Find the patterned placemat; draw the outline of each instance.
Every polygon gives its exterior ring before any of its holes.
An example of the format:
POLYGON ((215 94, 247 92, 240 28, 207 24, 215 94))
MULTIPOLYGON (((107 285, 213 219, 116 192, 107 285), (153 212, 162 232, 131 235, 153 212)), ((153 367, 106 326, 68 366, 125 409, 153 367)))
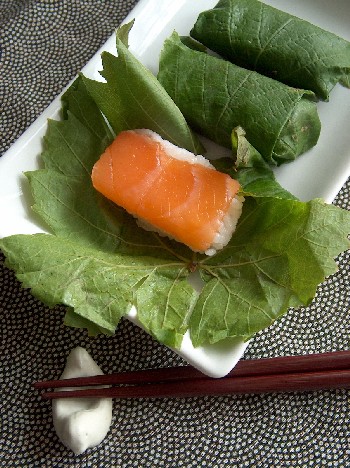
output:
MULTIPOLYGON (((350 465, 349 391, 341 390, 307 393, 158 400, 114 400, 112 428, 101 445, 77 457, 61 444, 53 429, 50 403, 43 402, 31 386, 32 381, 57 377, 63 369, 67 355, 77 345, 85 347, 105 372, 185 364, 179 357, 126 320, 122 321, 114 337, 89 338, 83 331, 63 327, 64 307, 47 308, 20 286, 13 274, 2 265, 0 271, 0 314, 1 318, 0 369, 1 394, 0 407, 0 466, 51 467, 99 467, 104 466, 127 467, 218 467, 227 466, 250 467, 345 467, 350 465)), ((5 151, 64 87, 111 34, 113 30, 137 2, 110 0, 13 0, 0 0, 1 57, 0 62, 0 117, 1 153, 5 151)), ((267 330, 260 333, 253 339, 246 353, 245 358, 309 353, 348 349, 350 334, 350 283, 349 252, 339 257, 339 272, 321 286, 313 303, 308 307, 291 311, 267 330)), ((350 209, 350 186, 347 182, 335 201, 337 205, 350 209)))

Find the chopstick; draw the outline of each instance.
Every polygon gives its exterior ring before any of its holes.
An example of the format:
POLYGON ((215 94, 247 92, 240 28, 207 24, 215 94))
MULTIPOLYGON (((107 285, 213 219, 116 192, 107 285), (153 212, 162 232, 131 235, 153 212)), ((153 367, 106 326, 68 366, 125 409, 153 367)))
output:
POLYGON ((36 382, 32 385, 37 389, 60 388, 64 387, 70 390, 43 392, 42 397, 46 399, 63 398, 159 398, 205 396, 237 394, 325 390, 339 388, 350 388, 350 351, 340 351, 327 353, 239 361, 234 369, 225 377, 216 379, 208 377, 192 367, 188 366, 134 371, 115 374, 36 382), (97 385, 124 385, 120 387, 71 389, 77 387, 88 387, 97 385))

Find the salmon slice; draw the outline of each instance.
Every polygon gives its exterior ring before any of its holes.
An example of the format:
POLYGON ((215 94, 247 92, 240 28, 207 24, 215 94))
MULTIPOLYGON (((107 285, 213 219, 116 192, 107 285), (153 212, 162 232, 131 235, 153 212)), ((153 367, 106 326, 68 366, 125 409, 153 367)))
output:
POLYGON ((94 165, 91 178, 94 188, 106 197, 122 207, 135 217, 147 224, 148 228, 170 237, 189 246, 193 251, 215 253, 215 238, 222 236, 221 229, 230 231, 227 243, 232 234, 241 211, 242 197, 236 196, 240 187, 238 182, 218 171, 202 156, 196 156, 188 151, 177 147, 149 130, 122 131, 94 165), (225 220, 226 215, 230 215, 230 221, 225 220))

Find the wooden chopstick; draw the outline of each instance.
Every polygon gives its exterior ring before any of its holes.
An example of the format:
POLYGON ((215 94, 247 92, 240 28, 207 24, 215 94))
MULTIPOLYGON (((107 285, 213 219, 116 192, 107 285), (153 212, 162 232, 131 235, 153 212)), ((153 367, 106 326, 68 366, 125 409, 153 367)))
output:
MULTIPOLYGON (((227 376, 246 376, 261 375, 322 370, 341 369, 350 368, 350 351, 339 351, 326 353, 291 356, 287 356, 272 358, 240 360, 233 369, 227 376)), ((206 377, 202 372, 190 366, 181 366, 177 367, 131 371, 113 374, 55 380, 42 381, 32 384, 36 388, 48 388, 73 387, 103 385, 148 383, 175 380, 186 380, 206 377)))
POLYGON ((240 360, 236 366, 226 377, 215 379, 207 377, 199 371, 189 366, 143 370, 106 375, 59 380, 44 381, 33 384, 35 388, 69 388, 98 385, 116 385, 125 384, 129 386, 103 388, 68 390, 48 392, 43 393, 42 397, 46 399, 80 397, 135 398, 156 398, 197 396, 271 392, 305 391, 340 388, 350 388, 350 351, 340 351, 328 353, 249 360, 240 360))
POLYGON ((305 391, 328 390, 339 388, 350 388, 350 370, 343 369, 321 372, 289 373, 260 376, 240 377, 233 377, 217 379, 211 379, 207 378, 184 381, 171 381, 164 383, 155 384, 135 385, 123 387, 91 388, 81 390, 45 392, 42 397, 46 399, 68 398, 180 398, 202 396, 217 396, 237 394, 250 394, 305 391))

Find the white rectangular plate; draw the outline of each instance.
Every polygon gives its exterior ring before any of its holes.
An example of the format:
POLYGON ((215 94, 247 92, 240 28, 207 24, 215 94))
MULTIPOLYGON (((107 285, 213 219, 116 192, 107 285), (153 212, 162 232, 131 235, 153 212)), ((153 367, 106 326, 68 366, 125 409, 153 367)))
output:
MULTIPOLYGON (((322 127, 321 135, 317 146, 294 162, 277 169, 276 175, 281 184, 302 200, 307 200, 319 197, 331 202, 350 175, 350 133, 348 128, 350 120, 350 91, 338 86, 332 91, 330 102, 318 104, 322 127)), ((42 138, 46 131, 48 118, 58 119, 60 104, 59 96, 0 159, 0 218, 2 222, 0 226, 0 237, 21 233, 30 234, 44 231, 27 206, 28 188, 22 173, 39 168, 39 158, 42 148, 42 138)), ((176 0, 141 0, 124 21, 128 22, 135 18, 135 23, 130 34, 130 51, 156 74, 158 67, 158 58, 163 42, 174 30, 183 35, 188 34, 200 11, 216 6, 217 0, 176 0)), ((350 40, 350 32, 348 21, 350 14, 350 2, 346 0, 295 0, 267 0, 266 3, 296 15, 350 40)), ((243 355, 247 345, 240 340, 232 341, 194 349, 187 333, 180 351, 176 351, 188 362, 210 376, 219 377, 226 375, 243 355)), ((95 79, 100 79, 98 72, 101 68, 100 55, 103 49, 116 54, 114 34, 82 70, 85 75, 95 79)), ((136 311, 132 310, 128 317, 138 325, 136 311)))

